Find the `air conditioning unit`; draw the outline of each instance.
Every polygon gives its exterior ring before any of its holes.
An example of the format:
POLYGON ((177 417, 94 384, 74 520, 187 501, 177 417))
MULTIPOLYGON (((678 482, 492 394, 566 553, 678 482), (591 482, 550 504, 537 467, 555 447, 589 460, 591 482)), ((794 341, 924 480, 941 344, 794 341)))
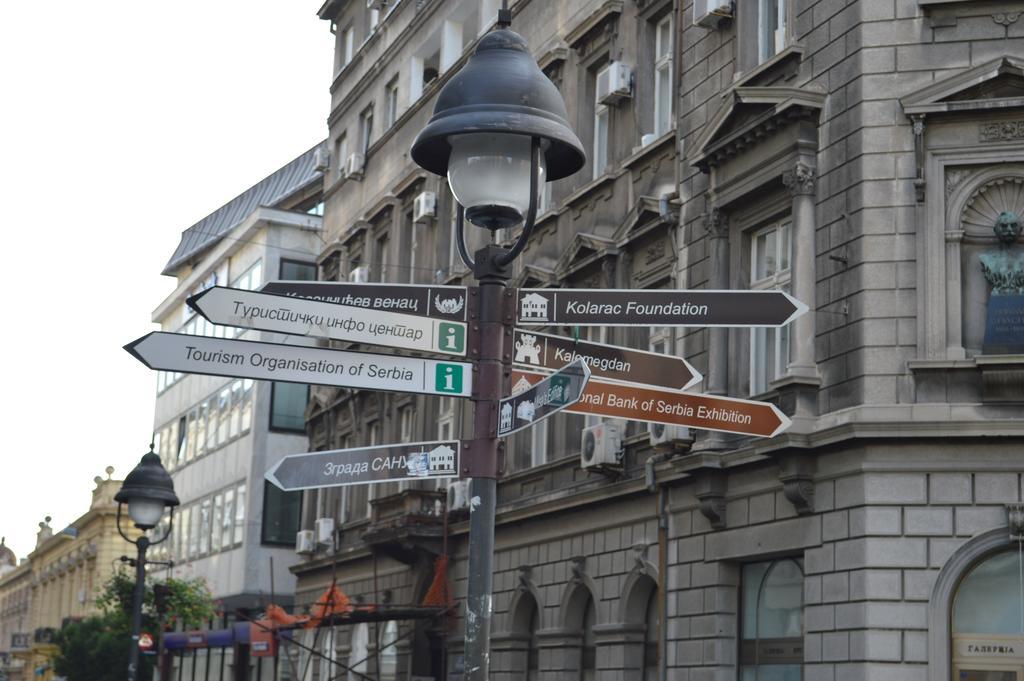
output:
POLYGON ((333 546, 333 536, 335 527, 334 518, 330 517, 316 519, 314 524, 315 530, 314 529, 316 544, 333 546))
POLYGON ((694 438, 689 428, 678 426, 654 423, 648 423, 647 427, 650 439, 650 444, 656 446, 672 447, 692 443, 694 438))
POLYGON ((369 266, 363 265, 355 268, 349 272, 348 281, 352 283, 367 283, 369 280, 369 266))
POLYGON ((469 509, 470 491, 470 479, 462 479, 449 483, 447 490, 447 506, 449 512, 469 509))
POLYGON ((314 154, 314 170, 321 172, 326 171, 330 166, 330 152, 324 147, 318 147, 314 154))
POLYGON ((413 207, 413 221, 419 223, 436 216, 436 210, 437 198, 435 192, 424 191, 417 195, 414 200, 413 207))
POLYGON ((311 530, 302 530, 296 533, 296 541, 295 552, 299 554, 311 554, 315 552, 314 532, 311 530))
POLYGON ((621 62, 613 61, 604 69, 599 72, 596 85, 597 91, 597 99, 601 102, 607 104, 615 104, 632 96, 631 70, 629 65, 621 62))
POLYGON ((622 449, 622 440, 620 427, 617 423, 603 422, 583 429, 581 440, 581 457, 580 466, 584 469, 612 468, 621 466, 620 456, 622 449))
POLYGON ((365 164, 365 156, 360 153, 354 153, 349 155, 345 165, 345 171, 346 177, 354 179, 359 179, 363 176, 363 172, 365 164))
POLYGON ((707 28, 717 28, 722 21, 733 17, 733 4, 731 0, 694 0, 694 24, 700 26, 707 28))

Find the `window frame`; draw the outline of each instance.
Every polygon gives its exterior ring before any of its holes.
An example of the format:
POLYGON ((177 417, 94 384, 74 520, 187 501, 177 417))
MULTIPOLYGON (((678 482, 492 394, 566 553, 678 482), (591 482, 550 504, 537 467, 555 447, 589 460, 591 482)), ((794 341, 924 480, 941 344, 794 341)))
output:
POLYGON ((398 118, 399 77, 396 73, 385 85, 383 120, 385 130, 389 129, 394 126, 398 118))
MULTIPOLYGON (((768 224, 763 225, 749 233, 749 262, 748 269, 750 290, 781 290, 789 292, 791 288, 793 263, 792 250, 793 226, 791 216, 787 215, 768 224), (758 241, 761 236, 775 232, 773 257, 776 263, 786 262, 787 268, 777 267, 771 273, 756 279, 758 268, 758 241), (789 235, 784 240, 779 238, 785 229, 789 235), (788 246, 788 253, 782 254, 783 242, 788 246)), ((758 395, 768 391, 772 383, 786 375, 791 354, 791 339, 788 326, 776 328, 756 327, 749 331, 749 395, 758 395), (767 364, 769 340, 773 350, 772 364, 767 364)))
POLYGON ((752 668, 756 678, 759 667, 772 666, 796 666, 799 670, 799 680, 804 679, 804 666, 808 660, 803 653, 803 638, 806 631, 806 624, 804 615, 807 605, 804 595, 803 581, 806 577, 803 558, 797 556, 782 556, 772 559, 747 562, 740 565, 740 579, 737 597, 738 605, 736 673, 738 679, 742 679, 744 668, 752 668), (800 618, 801 632, 799 636, 787 637, 761 637, 758 630, 753 638, 745 638, 744 625, 747 614, 745 606, 746 600, 745 596, 747 585, 742 576, 748 567, 760 565, 767 565, 759 583, 756 587, 756 593, 754 597, 755 611, 754 615, 755 629, 759 630, 758 621, 759 613, 756 611, 760 604, 763 590, 769 577, 776 566, 787 561, 796 565, 801 575, 801 587, 798 591, 800 596, 800 618), (802 659, 798 662, 759 662, 757 652, 757 641, 800 641, 802 659), (751 641, 754 645, 755 651, 754 662, 745 662, 744 644, 751 641))
POLYGON ((279 385, 287 386, 289 389, 292 386, 299 386, 305 389, 305 398, 303 402, 304 405, 308 404, 309 398, 309 386, 304 384, 296 384, 287 382, 271 381, 271 392, 268 415, 268 430, 272 432, 283 433, 306 434, 306 428, 304 416, 305 406, 303 409, 303 424, 301 428, 281 424, 275 421, 275 406, 279 385))
POLYGON ((674 56, 676 39, 674 31, 674 17, 672 12, 668 12, 665 16, 654 22, 654 58, 653 63, 654 93, 652 131, 656 137, 665 134, 674 127, 673 111, 674 107, 673 87, 674 71, 674 56), (660 77, 663 71, 668 71, 667 84, 668 92, 666 100, 667 110, 663 112, 659 111, 662 104, 662 81, 660 77), (668 47, 661 46, 662 34, 661 27, 668 24, 668 47), (664 121, 662 121, 662 113, 664 113, 664 121), (664 129, 660 126, 664 122, 664 129))
POLYGON ((591 157, 592 161, 592 179, 596 180, 604 174, 610 162, 611 118, 611 107, 599 101, 597 84, 603 75, 610 71, 611 63, 607 62, 594 71, 594 92, 593 103, 591 157), (602 120, 604 121, 603 130, 603 135, 601 134, 602 120))
POLYGON ((302 491, 283 491, 268 480, 264 480, 260 535, 260 544, 264 546, 294 546, 296 533, 302 529, 302 491), (279 530, 282 534, 271 537, 269 524, 272 519, 281 517, 290 505, 296 505, 297 509, 294 516, 294 528, 283 527, 279 530), (271 501, 276 501, 278 505, 271 507, 271 501))

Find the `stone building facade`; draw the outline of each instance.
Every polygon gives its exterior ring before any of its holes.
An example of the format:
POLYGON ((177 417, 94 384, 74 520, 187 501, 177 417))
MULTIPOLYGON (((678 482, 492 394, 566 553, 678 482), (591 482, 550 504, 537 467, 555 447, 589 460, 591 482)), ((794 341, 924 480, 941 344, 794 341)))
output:
POLYGON ((28 678, 25 674, 27 654, 31 637, 29 619, 32 588, 31 569, 26 560, 19 564, 13 551, 0 540, 0 668, 10 681, 18 681, 28 678))
MULTIPOLYGON (((20 593, 21 600, 9 615, 24 622, 22 632, 31 636, 27 642, 21 636, 16 657, 25 661, 22 671, 23 677, 47 681, 53 678, 52 658, 57 649, 53 641, 54 634, 68 621, 82 618, 97 613, 95 602, 100 590, 119 567, 121 555, 134 555, 134 549, 118 532, 116 521, 117 504, 112 500, 124 481, 110 478, 113 468, 107 467, 108 478, 96 476, 89 510, 62 530, 55 533, 49 524, 50 517, 39 523, 36 547, 28 556, 27 564, 6 576, 0 588, 12 587, 16 599, 20 593), (24 593, 24 580, 29 580, 30 593, 24 593), (22 608, 28 604, 28 618, 22 608)), ((137 530, 128 529, 129 536, 138 534, 137 530)))
MULTIPOLYGON (((1024 360, 1011 323, 999 348, 985 338, 997 322, 980 256, 1002 248, 1010 271, 1024 240, 999 242, 992 227, 1024 214, 1024 19, 1016 2, 937 0, 832 1, 521 0, 511 3, 514 25, 561 93, 590 160, 578 174, 545 187, 536 233, 516 268, 515 286, 576 288, 787 289, 811 309, 784 330, 616 328, 582 330, 583 338, 683 355, 703 373, 702 392, 771 401, 792 417, 792 428, 768 441, 614 421, 622 440, 611 467, 581 467, 581 433, 595 418, 559 415, 508 440, 500 492, 494 556, 493 679, 872 680, 1024 679, 1024 597, 1013 578, 1020 570, 1024 360)), ((445 183, 411 163, 409 146, 432 112, 434 96, 493 23, 498 3, 482 0, 371 3, 330 0, 319 9, 336 38, 320 279, 434 284, 470 282, 452 244, 453 201, 445 183)), ((303 524, 334 517, 338 531, 295 567, 297 603, 311 603, 335 578, 349 596, 371 602, 420 603, 432 579, 434 557, 447 548, 456 598, 465 597, 468 524, 459 487, 392 484, 306 493, 303 524), (447 491, 450 514, 438 512, 447 491)), ((468 407, 447 399, 312 387, 305 417, 313 449, 437 439, 468 433, 468 407)), ((307 635, 328 658, 384 679, 455 678, 461 667, 461 624, 409 620, 307 635)), ((325 679, 331 664, 321 659, 313 674, 325 679)))

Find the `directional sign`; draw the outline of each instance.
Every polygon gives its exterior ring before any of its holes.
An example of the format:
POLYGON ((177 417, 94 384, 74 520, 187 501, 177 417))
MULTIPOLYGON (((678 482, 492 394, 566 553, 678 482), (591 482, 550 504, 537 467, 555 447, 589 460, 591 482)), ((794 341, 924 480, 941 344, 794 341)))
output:
POLYGON ((785 325, 806 311, 807 306, 780 290, 702 290, 562 289, 519 289, 516 325, 525 326, 546 326, 554 324, 588 326, 684 326, 775 327, 785 325))
MULTIPOLYGON (((604 416, 756 436, 771 437, 787 429, 791 423, 788 417, 770 403, 671 391, 591 380, 577 403, 567 408, 567 412, 604 416)), ((546 378, 543 374, 513 370, 512 374, 513 388, 536 384, 546 378)))
POLYGON ((499 421, 498 436, 505 436, 533 425, 537 422, 576 403, 581 397, 590 377, 590 370, 582 359, 577 359, 557 372, 521 386, 521 390, 513 384, 513 396, 500 400, 498 409, 499 421))
POLYGON ((468 288, 457 286, 429 286, 410 284, 365 284, 355 283, 274 281, 262 286, 262 292, 319 300, 326 302, 383 311, 389 311, 418 316, 465 322, 467 318, 466 301, 468 288))
POLYGON ((469 397, 472 386, 472 365, 467 363, 328 349, 160 332, 153 332, 123 347, 151 369, 232 377, 415 393, 449 395, 469 397))
POLYGON ((458 477, 461 444, 457 441, 435 441, 295 454, 286 456, 265 474, 265 478, 282 490, 287 491, 370 483, 379 483, 392 481, 458 477))
POLYGON ((213 286, 190 298, 188 304, 212 323, 298 335, 308 335, 337 340, 380 345, 405 349, 460 355, 466 354, 466 324, 458 321, 446 321, 405 314, 245 290, 213 286))
POLYGON ((678 357, 605 344, 582 341, 530 331, 516 330, 514 363, 532 369, 555 369, 579 358, 586 362, 594 377, 608 380, 621 381, 681 390, 700 382, 703 378, 686 360, 678 357))

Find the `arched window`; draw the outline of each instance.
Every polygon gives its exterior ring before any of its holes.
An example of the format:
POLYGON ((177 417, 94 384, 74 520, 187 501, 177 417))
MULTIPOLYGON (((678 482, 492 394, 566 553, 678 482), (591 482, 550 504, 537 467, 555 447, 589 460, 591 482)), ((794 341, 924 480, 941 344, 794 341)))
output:
POLYGON ((529 638, 527 644, 527 681, 536 681, 539 677, 539 649, 537 633, 540 628, 540 612, 534 600, 530 618, 529 629, 529 638))
POLYGON ((396 620, 389 620, 386 623, 382 632, 379 646, 380 656, 380 677, 381 681, 394 681, 397 677, 398 653, 396 644, 398 640, 398 625, 396 620))
POLYGON ((348 661, 349 670, 348 677, 349 681, 360 681, 365 678, 368 668, 368 653, 369 633, 368 626, 365 622, 355 625, 352 631, 350 649, 348 661))
POLYGON ((512 678, 518 680, 537 681, 539 672, 539 650, 537 633, 540 628, 540 613, 535 596, 529 590, 524 590, 517 595, 512 606, 510 625, 510 632, 516 642, 511 661, 512 678))
POLYGON ((953 636, 953 678, 965 681, 1018 681, 1024 678, 1024 563, 1018 546, 1012 549, 995 553, 974 566, 959 583, 953 603, 951 628, 953 636))
POLYGON ((335 628, 332 627, 320 630, 320 634, 322 641, 322 657, 319 658, 319 679, 324 680, 331 679, 337 675, 339 667, 335 663, 337 658, 336 651, 336 645, 335 628))
POLYGON ((596 677, 596 644, 593 631, 596 620, 596 615, 593 598, 588 595, 583 612, 582 625, 582 640, 580 670, 580 681, 593 681, 596 677))
POLYGON ((803 644, 802 611, 803 577, 802 562, 793 558, 744 565, 742 570, 741 597, 742 617, 740 659, 740 681, 798 681, 802 680, 803 644))
POLYGON ((647 602, 646 609, 643 656, 643 681, 657 681, 659 677, 658 670, 659 664, 659 639, 660 629, 659 622, 658 592, 655 587, 650 592, 647 602))

